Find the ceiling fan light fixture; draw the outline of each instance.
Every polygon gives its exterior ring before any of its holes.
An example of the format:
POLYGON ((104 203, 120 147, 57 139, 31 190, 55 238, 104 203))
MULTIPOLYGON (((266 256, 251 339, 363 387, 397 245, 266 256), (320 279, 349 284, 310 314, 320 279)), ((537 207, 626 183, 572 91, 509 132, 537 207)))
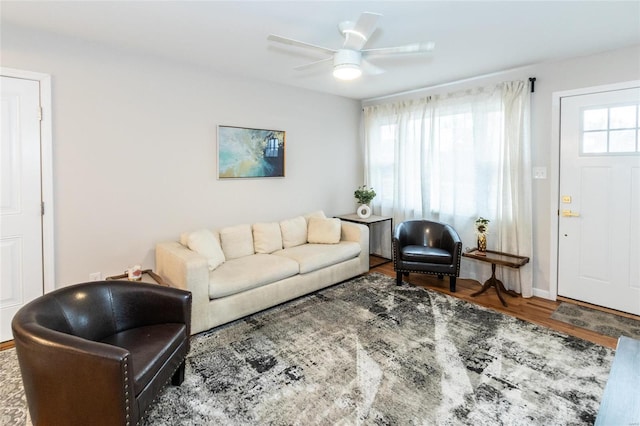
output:
POLYGON ((362 57, 360 51, 358 51, 347 49, 341 49, 336 52, 334 56, 334 65, 333 76, 338 79, 343 80, 351 80, 359 78, 363 73, 360 65, 362 57))
POLYGON ((363 12, 357 21, 343 21, 338 24, 338 28, 344 39, 341 49, 333 49, 273 34, 268 35, 268 40, 292 46, 309 49, 324 55, 324 59, 294 67, 295 70, 305 70, 314 66, 328 63, 333 59, 333 74, 334 78, 347 81, 359 78, 362 74, 373 75, 379 75, 385 71, 366 60, 372 57, 406 54, 415 54, 429 52, 434 49, 435 43, 431 42, 425 43, 413 43, 404 45, 381 48, 365 48, 366 44, 377 29, 377 21, 382 15, 378 13, 363 12))
POLYGON ((358 78, 362 75, 362 71, 359 65, 353 64, 339 64, 334 66, 333 75, 336 78, 342 80, 353 80, 358 78))

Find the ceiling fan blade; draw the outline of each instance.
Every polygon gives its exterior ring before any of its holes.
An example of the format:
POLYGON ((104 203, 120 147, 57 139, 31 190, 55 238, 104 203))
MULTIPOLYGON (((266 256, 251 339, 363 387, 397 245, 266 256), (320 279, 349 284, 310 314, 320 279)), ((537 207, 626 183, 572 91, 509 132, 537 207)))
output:
POLYGON ((331 58, 328 58, 313 62, 294 67, 293 69, 299 71, 308 69, 324 63, 329 62, 333 60, 332 56, 331 58))
POLYGON ((356 23, 354 24, 352 28, 343 28, 342 30, 345 37, 345 42, 343 48, 357 50, 362 49, 370 37, 376 29, 377 20, 383 15, 370 12, 363 12, 356 23))
POLYGON ((381 74, 385 72, 385 70, 372 64, 371 62, 365 60, 361 60, 361 65, 363 72, 367 74, 368 75, 377 75, 381 74))
POLYGON ((333 55, 336 51, 331 49, 296 40, 289 38, 272 34, 268 35, 268 40, 288 45, 314 50, 320 53, 328 55, 333 55))
POLYGON ((425 53, 433 51, 435 47, 435 42, 428 42, 426 43, 413 43, 405 45, 392 47, 373 49, 367 49, 362 51, 364 56, 382 56, 387 55, 406 54, 410 54, 425 53))

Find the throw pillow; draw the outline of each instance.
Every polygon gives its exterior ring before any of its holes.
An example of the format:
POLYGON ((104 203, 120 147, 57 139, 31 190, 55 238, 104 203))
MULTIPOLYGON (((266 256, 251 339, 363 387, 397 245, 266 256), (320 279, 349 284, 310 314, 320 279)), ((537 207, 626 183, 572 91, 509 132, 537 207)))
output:
POLYGON ((303 216, 299 216, 294 218, 286 220, 280 222, 280 226, 282 235, 283 247, 288 248, 298 246, 307 243, 307 222, 303 216))
POLYGON ((326 218, 324 211, 320 210, 312 212, 311 212, 304 215, 304 216, 308 224, 309 219, 313 217, 320 218, 326 218))
POLYGON ((254 254, 254 249, 252 232, 250 224, 244 224, 235 226, 223 228, 219 230, 222 249, 227 260, 229 260, 254 254))
POLYGON ((207 258, 208 268, 212 271, 225 261, 225 257, 218 240, 214 234, 209 230, 203 229, 201 230, 190 233, 187 238, 187 245, 190 249, 207 258))
POLYGON ((252 225, 255 252, 268 254, 283 248, 281 231, 279 223, 276 222, 272 223, 257 223, 252 225))
POLYGON ((322 218, 310 217, 308 225, 308 243, 327 244, 336 244, 340 242, 341 234, 341 221, 337 218, 322 218))

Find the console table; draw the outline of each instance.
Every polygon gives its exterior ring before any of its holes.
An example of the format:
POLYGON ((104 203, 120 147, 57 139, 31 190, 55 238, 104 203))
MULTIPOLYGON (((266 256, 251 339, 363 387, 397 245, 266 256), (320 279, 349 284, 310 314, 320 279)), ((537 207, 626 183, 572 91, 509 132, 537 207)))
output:
POLYGON ((529 262, 529 257, 515 255, 507 253, 488 250, 484 252, 480 252, 476 249, 462 254, 462 256, 491 264, 492 274, 490 278, 484 283, 481 290, 470 295, 473 297, 483 293, 491 287, 495 287, 499 299, 504 307, 508 306, 501 293, 505 293, 513 297, 517 297, 518 293, 506 289, 501 281, 497 279, 495 275, 496 265, 506 266, 517 269, 529 262))
MULTIPOLYGON (((383 257, 383 253, 376 254, 371 251, 371 245, 372 239, 371 237, 372 227, 379 230, 380 226, 374 226, 388 221, 390 230, 391 242, 393 237, 393 232, 392 217, 372 215, 367 218, 361 218, 356 214, 347 214, 336 216, 335 217, 345 221, 357 223, 366 225, 369 229, 370 235, 370 268, 382 265, 392 261, 392 258, 383 257), (371 256, 379 259, 380 260, 373 263, 371 261, 371 256)), ((382 241, 382 237, 381 235, 380 241, 382 241)))

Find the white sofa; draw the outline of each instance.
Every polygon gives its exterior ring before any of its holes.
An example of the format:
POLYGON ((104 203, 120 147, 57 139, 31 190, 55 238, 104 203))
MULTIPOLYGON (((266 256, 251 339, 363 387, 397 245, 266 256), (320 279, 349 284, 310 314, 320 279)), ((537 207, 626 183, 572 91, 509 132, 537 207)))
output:
POLYGON ((324 217, 324 212, 315 212, 305 216, 300 216, 279 222, 247 224, 223 228, 215 231, 203 229, 181 235, 180 241, 163 242, 156 245, 156 271, 168 285, 190 291, 193 299, 191 333, 195 334, 348 279, 369 271, 369 231, 366 226, 324 217))

